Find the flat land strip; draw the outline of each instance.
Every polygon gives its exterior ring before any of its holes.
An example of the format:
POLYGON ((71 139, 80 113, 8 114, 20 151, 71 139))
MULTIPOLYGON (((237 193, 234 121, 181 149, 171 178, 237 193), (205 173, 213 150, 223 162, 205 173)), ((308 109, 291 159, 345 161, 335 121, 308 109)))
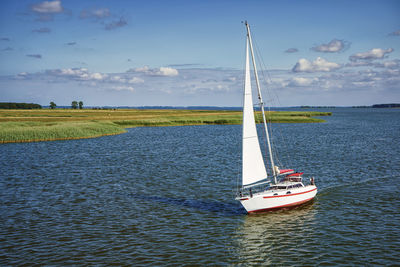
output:
MULTIPOLYGON (((43 141, 90 138, 108 135, 118 134, 126 132, 125 128, 145 126, 171 126, 194 125, 219 124, 242 124, 242 111, 220 110, 197 110, 163 109, 158 110, 150 109, 129 109, 99 110, 85 109, 81 110, 63 109, 42 109, 40 110, 0 110, 0 143, 43 141)), ((287 111, 272 111, 266 113, 267 120, 272 122, 287 123, 297 123, 324 122, 324 120, 313 117, 326 116, 330 116, 331 112, 287 111)), ((258 122, 262 122, 262 118, 260 113, 256 111, 256 117, 258 122)))

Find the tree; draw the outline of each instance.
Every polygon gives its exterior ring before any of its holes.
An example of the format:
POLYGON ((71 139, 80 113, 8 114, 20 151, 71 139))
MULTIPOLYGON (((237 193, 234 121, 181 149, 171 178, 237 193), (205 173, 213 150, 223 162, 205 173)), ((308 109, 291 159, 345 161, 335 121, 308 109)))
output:
POLYGON ((54 102, 50 102, 50 108, 52 109, 56 108, 56 104, 54 102))
POLYGON ((41 109, 42 107, 41 105, 32 103, 23 103, 5 102, 0 102, 0 109, 41 109))
POLYGON ((82 109, 83 107, 83 102, 81 101, 79 101, 79 109, 82 109))
POLYGON ((78 105, 78 102, 76 101, 72 101, 71 108, 73 109, 77 109, 78 105))

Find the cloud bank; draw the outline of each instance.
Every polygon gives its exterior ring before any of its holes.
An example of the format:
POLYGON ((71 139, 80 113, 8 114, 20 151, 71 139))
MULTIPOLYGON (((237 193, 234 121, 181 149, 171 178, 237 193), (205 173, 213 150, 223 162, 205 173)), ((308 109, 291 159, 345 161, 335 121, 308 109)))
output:
POLYGON ((293 72, 327 72, 335 70, 340 68, 342 67, 338 64, 333 62, 329 62, 324 59, 320 57, 316 57, 318 58, 312 62, 308 61, 308 60, 303 58, 299 59, 299 60, 292 69, 293 72))
POLYGON ((61 0, 56 0, 54 1, 45 1, 35 4, 31 5, 30 9, 34 14, 38 16, 38 21, 49 21, 53 20, 54 16, 55 15, 60 14, 64 12, 64 8, 62 7, 61 0))
POLYGON ((128 70, 127 72, 138 73, 143 73, 150 76, 176 76, 179 74, 178 70, 170 67, 150 68, 148 66, 144 66, 139 68, 133 69, 128 70))
POLYGON ((352 61, 365 60, 370 60, 381 59, 385 57, 387 53, 388 54, 391 53, 395 50, 392 48, 384 49, 378 48, 374 48, 369 51, 360 53, 353 54, 348 58, 352 61))
POLYGON ((333 39, 327 44, 322 44, 311 48, 311 50, 318 52, 332 53, 339 52, 343 51, 348 44, 348 43, 343 40, 333 39))
POLYGON ((36 4, 32 5, 32 11, 43 14, 54 14, 63 12, 63 7, 61 6, 61 2, 60 0, 57 0, 53 1, 46 1, 36 4))
MULTIPOLYGON (((116 105, 147 105, 154 104, 152 96, 156 96, 157 104, 166 105, 224 105, 241 106, 243 83, 243 70, 212 68, 184 68, 176 69, 167 67, 152 68, 145 66, 120 73, 111 73, 95 72, 85 68, 74 68, 52 69, 43 72, 31 73, 24 72, 12 77, 15 83, 19 83, 21 88, 25 88, 31 84, 44 84, 36 88, 38 95, 49 88, 63 88, 69 92, 69 88, 73 88, 92 97, 97 97, 101 96, 105 104, 112 96, 116 105)), ((285 101, 284 105, 300 105, 304 104, 333 105, 337 104, 338 99, 342 99, 341 103, 365 104, 366 99, 375 100, 371 96, 383 95, 396 98, 400 82, 400 60, 389 60, 381 62, 376 62, 367 69, 344 66, 321 59, 305 63, 299 59, 303 71, 269 70, 272 80, 266 81, 261 80, 262 90, 269 88, 278 94, 280 99, 285 101), (360 91, 364 97, 357 99, 342 100, 352 94, 360 96, 360 91), (310 100, 315 98, 317 102, 310 100), (327 99, 325 103, 323 99, 327 99)), ((268 106, 280 105, 267 98, 268 106)), ((6 77, 0 75, 0 81, 10 80, 6 77)), ((103 103, 95 102, 98 106, 103 103)), ((260 75, 262 80, 264 75, 260 75)))

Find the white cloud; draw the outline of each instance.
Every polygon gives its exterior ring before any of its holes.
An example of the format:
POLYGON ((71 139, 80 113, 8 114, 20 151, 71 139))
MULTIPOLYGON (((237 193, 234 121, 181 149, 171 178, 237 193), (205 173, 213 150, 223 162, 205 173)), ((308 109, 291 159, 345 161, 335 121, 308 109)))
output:
POLYGON ((129 73, 109 73, 91 72, 86 68, 67 68, 65 69, 56 69, 48 70, 44 73, 28 74, 20 74, 15 78, 20 79, 26 79, 30 78, 34 76, 42 76, 46 75, 48 80, 53 81, 62 81, 66 80, 83 82, 92 86, 97 86, 102 83, 104 86, 109 85, 116 90, 128 90, 133 91, 132 84, 144 84, 144 80, 142 78, 133 76, 129 73))
POLYGON ((63 12, 63 7, 61 6, 61 2, 60 0, 57 0, 53 1, 46 1, 33 5, 32 6, 32 11, 43 14, 54 14, 63 12))
POLYGON ((148 70, 150 70, 148 66, 143 66, 145 67, 140 67, 133 70, 133 69, 127 71, 130 72, 141 72, 146 73, 150 71, 148 70))
POLYGON ((389 61, 386 61, 382 63, 383 67, 386 68, 392 68, 399 67, 400 63, 400 61, 398 60, 393 60, 389 61))
POLYGON ((22 73, 18 73, 15 77, 15 79, 19 80, 23 80, 28 79, 29 73, 25 72, 20 72, 22 73))
POLYGON ((126 82, 126 79, 121 77, 122 76, 116 75, 114 75, 110 77, 110 81, 115 82, 119 82, 123 83, 126 82))
POLYGON ((59 69, 47 70, 46 72, 48 75, 62 77, 69 77, 79 79, 87 79, 88 75, 88 70, 85 68, 70 68, 66 69, 59 69))
POLYGON ((391 69, 400 67, 400 60, 398 59, 393 59, 395 60, 390 60, 381 62, 367 61, 359 61, 361 60, 355 61, 351 61, 345 65, 347 66, 345 67, 367 67, 384 68, 391 69))
POLYGON ((178 70, 173 68, 167 67, 154 68, 150 68, 147 66, 129 70, 126 72, 143 73, 150 76, 176 76, 179 74, 178 70))
POLYGON ((131 86, 126 86, 120 85, 122 86, 112 86, 111 88, 112 90, 121 91, 129 91, 133 92, 134 90, 135 89, 131 86))
POLYGON ((311 78, 297 77, 293 77, 289 83, 289 85, 296 86, 308 86, 312 84, 313 83, 318 81, 318 78, 311 78))
POLYGON ((161 67, 157 73, 158 75, 165 76, 177 76, 178 74, 178 70, 173 68, 167 67, 161 67))
POLYGON ((127 76, 123 74, 119 74, 117 75, 112 75, 110 76, 108 81, 117 83, 121 83, 134 84, 144 83, 144 80, 138 77, 133 77, 127 76))
POLYGON ((311 49, 318 52, 326 52, 330 53, 339 52, 343 50, 345 48, 346 42, 342 40, 334 39, 327 44, 323 44, 316 46, 312 48, 311 49))
POLYGON ((134 77, 129 80, 128 81, 129 84, 131 84, 144 83, 144 80, 140 78, 136 77, 134 77))
POLYGON ((373 66, 374 64, 374 63, 367 61, 351 61, 344 66, 349 67, 356 67, 373 66))
POLYGON ((363 60, 368 60, 381 59, 385 57, 385 55, 390 53, 394 51, 394 49, 392 48, 384 49, 378 48, 374 48, 369 51, 360 53, 357 53, 350 56, 350 60, 352 61, 363 60))
POLYGON ((225 79, 222 81, 229 82, 236 82, 237 81, 237 77, 229 77, 225 79))
POLYGON ((90 74, 90 79, 98 80, 102 80, 106 78, 107 78, 107 74, 95 73, 90 74))
POLYGON ((89 72, 88 69, 84 68, 68 68, 66 69, 58 69, 48 70, 47 69, 46 74, 54 77, 58 77, 62 78, 62 77, 74 80, 87 81, 101 81, 105 80, 108 76, 107 74, 103 74, 98 72, 92 73, 89 72))
POLYGON ((329 62, 319 56, 315 61, 311 62, 306 59, 303 58, 298 61, 292 69, 293 72, 326 72, 335 70, 340 68, 341 66, 338 64, 333 62, 329 62))

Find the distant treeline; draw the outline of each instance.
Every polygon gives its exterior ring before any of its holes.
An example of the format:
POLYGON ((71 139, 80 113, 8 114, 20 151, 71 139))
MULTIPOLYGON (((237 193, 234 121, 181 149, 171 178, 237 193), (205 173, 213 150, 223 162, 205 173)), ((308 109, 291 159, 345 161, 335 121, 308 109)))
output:
POLYGON ((307 108, 305 109, 312 108, 336 108, 336 106, 300 106, 300 108, 307 108))
POLYGON ((42 106, 38 104, 30 103, 18 103, 4 102, 0 102, 0 109, 42 109, 42 106))
POLYGON ((373 108, 400 108, 400 104, 398 103, 391 103, 389 104, 376 104, 371 107, 373 108))
MULTIPOLYGON (((365 106, 367 105, 359 106, 351 106, 351 108, 400 108, 400 104, 398 103, 391 103, 389 104, 375 104, 371 106, 365 106)), ((347 108, 349 107, 343 106, 300 106, 300 108, 347 108)))
POLYGON ((388 104, 375 104, 371 106, 354 106, 351 108, 400 108, 400 104, 398 103, 392 103, 388 104))
MULTIPOLYGON (((164 109, 169 110, 173 109, 174 110, 240 110, 243 108, 241 107, 229 107, 209 106, 105 106, 103 107, 98 107, 96 108, 107 109, 155 109, 160 110, 164 109)), ((97 107, 92 107, 95 108, 97 107)))

